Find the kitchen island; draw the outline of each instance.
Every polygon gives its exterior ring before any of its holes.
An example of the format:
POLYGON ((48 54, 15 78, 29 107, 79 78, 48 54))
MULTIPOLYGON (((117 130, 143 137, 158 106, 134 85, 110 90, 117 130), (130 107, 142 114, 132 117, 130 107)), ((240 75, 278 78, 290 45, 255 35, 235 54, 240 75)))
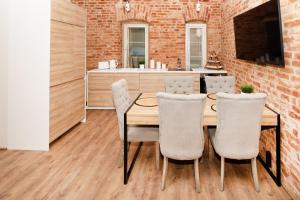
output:
POLYGON ((88 71, 87 90, 87 109, 113 109, 113 104, 111 88, 112 83, 118 80, 122 79, 126 79, 128 83, 129 95, 133 97, 140 93, 153 93, 160 92, 164 91, 164 81, 166 77, 173 76, 192 76, 194 79, 194 89, 195 93, 200 93, 200 77, 207 75, 226 75, 228 71, 222 70, 213 70, 202 68, 197 69, 193 71, 179 71, 159 69, 149 69, 127 68, 118 68, 113 70, 109 69, 105 70, 95 69, 88 71))

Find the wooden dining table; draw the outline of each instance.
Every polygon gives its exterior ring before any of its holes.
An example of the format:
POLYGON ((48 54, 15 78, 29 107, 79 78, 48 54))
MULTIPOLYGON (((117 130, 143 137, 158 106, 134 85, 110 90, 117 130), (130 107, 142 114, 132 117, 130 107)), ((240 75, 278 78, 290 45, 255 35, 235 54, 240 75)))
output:
MULTIPOLYGON (((159 126, 159 118, 158 105, 157 98, 155 93, 141 93, 134 99, 124 114, 124 180, 124 184, 127 184, 130 175, 142 144, 140 143, 135 153, 130 166, 128 170, 128 149, 127 130, 128 126, 159 126)), ((280 152, 280 115, 267 106, 265 106, 262 116, 261 127, 262 125, 262 130, 266 129, 275 128, 276 132, 276 175, 271 171, 269 165, 259 156, 258 158, 262 163, 264 167, 268 172, 278 186, 281 186, 281 175, 280 152)), ((216 127, 217 123, 217 115, 216 98, 216 94, 207 94, 206 104, 204 109, 203 118, 203 123, 204 127, 216 127)))

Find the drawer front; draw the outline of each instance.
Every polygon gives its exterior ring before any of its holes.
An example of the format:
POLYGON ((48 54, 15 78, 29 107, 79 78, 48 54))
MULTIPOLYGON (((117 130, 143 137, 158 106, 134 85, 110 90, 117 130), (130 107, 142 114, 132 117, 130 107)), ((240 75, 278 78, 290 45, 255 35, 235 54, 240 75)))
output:
POLYGON ((85 73, 85 29, 71 25, 55 21, 51 21, 51 64, 50 85, 53 86, 68 82, 76 79, 83 78, 85 73))
POLYGON ((85 92, 84 79, 78 79, 80 80, 73 81, 63 84, 56 86, 50 88, 50 142, 51 142, 63 134, 83 119, 85 114, 85 92))
POLYGON ((140 74, 140 91, 144 93, 149 93, 164 92, 165 90, 164 82, 165 78, 165 75, 163 74, 140 74))
POLYGON ((97 91, 89 90, 88 95, 88 106, 91 107, 113 107, 113 100, 112 93, 111 91, 107 91, 101 90, 103 91, 97 91))
MULTIPOLYGON (((110 91, 89 91, 88 96, 88 106, 91 107, 114 107, 112 92, 110 91)), ((135 99, 139 94, 139 91, 130 90, 129 93, 129 95, 131 99, 135 99)))
POLYGON ((114 77, 114 81, 117 81, 123 79, 127 80, 128 85, 128 89, 131 90, 139 90, 140 86, 139 74, 137 73, 124 73, 120 74, 115 74, 114 77))
POLYGON ((106 73, 102 74, 98 73, 89 73, 88 78, 88 89, 89 91, 94 90, 100 91, 101 90, 107 90, 111 91, 113 82, 114 82, 114 75, 110 73, 106 73))

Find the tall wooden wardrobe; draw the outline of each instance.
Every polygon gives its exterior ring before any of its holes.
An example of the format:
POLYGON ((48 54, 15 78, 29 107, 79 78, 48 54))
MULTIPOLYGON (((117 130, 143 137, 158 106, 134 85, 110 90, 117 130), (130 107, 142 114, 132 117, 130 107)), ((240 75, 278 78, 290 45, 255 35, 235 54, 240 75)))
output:
POLYGON ((59 137, 81 121, 85 119, 86 91, 85 92, 86 62, 86 17, 87 15, 85 10, 71 3, 70 0, 52 0, 51 21, 51 50, 50 85, 50 132, 49 139, 50 143, 59 137))

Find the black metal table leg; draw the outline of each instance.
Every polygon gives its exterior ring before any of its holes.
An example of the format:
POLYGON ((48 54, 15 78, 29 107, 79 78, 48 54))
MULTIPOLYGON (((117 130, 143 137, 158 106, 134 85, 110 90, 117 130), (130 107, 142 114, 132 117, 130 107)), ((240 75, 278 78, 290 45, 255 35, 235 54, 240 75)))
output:
POLYGON ((124 184, 127 184, 128 180, 127 174, 127 170, 128 154, 128 141, 127 136, 128 138, 127 127, 127 113, 125 113, 124 116, 124 161, 123 159, 124 165, 124 184))
POLYGON ((278 113, 277 118, 276 135, 276 169, 277 181, 276 181, 278 186, 281 186, 281 144, 280 140, 281 136, 281 131, 280 120, 280 116, 278 113))
POLYGON ((127 109, 124 114, 124 163, 124 184, 126 185, 128 182, 128 180, 134 165, 140 150, 142 145, 142 143, 141 141, 134 155, 134 157, 130 165, 129 170, 128 169, 128 132, 127 117, 127 113, 130 109, 135 103, 136 101, 142 94, 140 93, 127 109))
POLYGON ((259 161, 261 162, 263 166, 267 171, 277 185, 277 186, 281 186, 282 185, 281 180, 281 133, 280 118, 280 114, 268 107, 270 109, 274 112, 277 113, 277 126, 263 127, 265 129, 271 128, 275 128, 276 132, 276 177, 269 167, 259 155, 258 157, 259 161))

